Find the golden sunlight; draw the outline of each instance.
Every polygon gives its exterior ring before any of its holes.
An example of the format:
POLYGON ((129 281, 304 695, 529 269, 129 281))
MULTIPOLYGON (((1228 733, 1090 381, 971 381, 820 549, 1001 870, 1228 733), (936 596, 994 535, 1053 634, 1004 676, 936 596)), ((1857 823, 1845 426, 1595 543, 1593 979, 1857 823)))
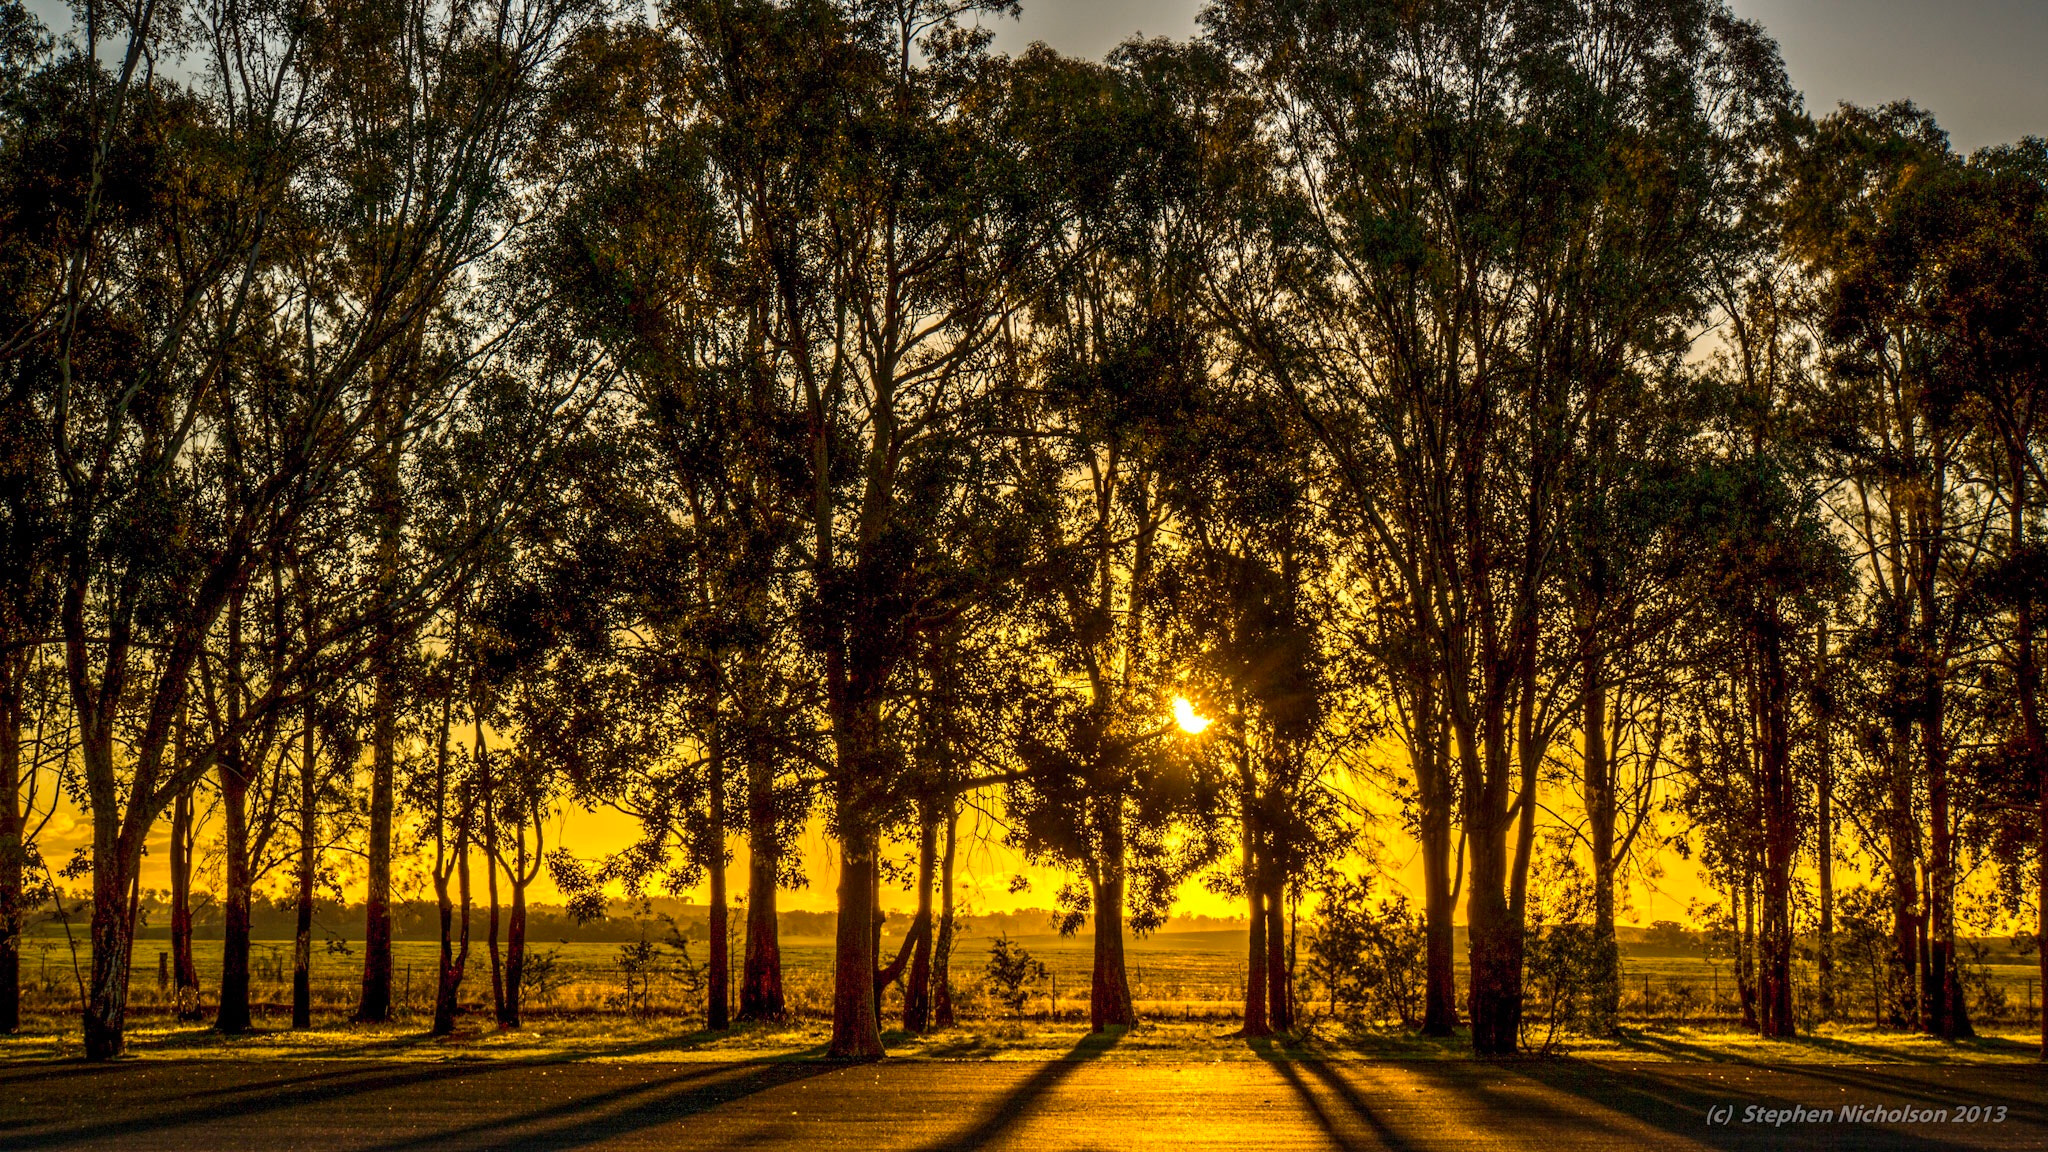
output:
POLYGON ((1173 714, 1179 727, 1186 732, 1193 735, 1199 735, 1212 723, 1211 719, 1199 715, 1190 701, 1184 697, 1176 696, 1172 703, 1173 714))

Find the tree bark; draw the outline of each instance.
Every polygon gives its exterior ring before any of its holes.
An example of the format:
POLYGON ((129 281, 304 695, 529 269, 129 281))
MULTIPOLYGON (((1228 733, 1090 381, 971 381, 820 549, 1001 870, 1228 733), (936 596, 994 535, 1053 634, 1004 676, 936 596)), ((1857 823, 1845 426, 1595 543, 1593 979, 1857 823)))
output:
POLYGON ((1433 681, 1422 675, 1415 694, 1414 766, 1419 804, 1419 842, 1424 884, 1425 982, 1423 1035, 1438 1037, 1451 1036, 1458 1024, 1454 946, 1455 899, 1453 885, 1452 789, 1440 701, 1433 681))
POLYGON ((1137 1024, 1124 947, 1123 930, 1127 877, 1124 862, 1125 849, 1122 801, 1120 796, 1103 796, 1096 801, 1101 807, 1101 857, 1093 879, 1093 952, 1090 1011, 1092 1032, 1101 1032, 1110 1027, 1129 1028, 1137 1024))
POLYGON ((1594 993, 1594 1017, 1602 1030, 1611 1030, 1619 1019, 1621 989, 1619 952, 1615 926, 1615 839, 1617 803, 1607 736, 1607 691, 1604 658, 1595 641, 1586 641, 1582 658, 1582 798, 1588 824, 1587 835, 1592 861, 1594 893, 1594 929, 1599 968, 1594 993))
POLYGON ((1521 1007, 1522 927, 1512 918, 1505 890, 1508 866, 1505 829, 1491 832, 1477 831, 1469 837, 1469 862, 1467 906, 1470 960, 1469 1012, 1475 1052, 1481 1055, 1508 1055, 1518 1051, 1521 1007))
POLYGON ((118 1057, 125 1052, 125 1019, 131 970, 136 905, 130 898, 138 862, 130 858, 112 811, 103 815, 95 809, 91 971, 83 1017, 83 1037, 87 1060, 98 1062, 118 1057))
POLYGON ((358 1023, 386 1023, 392 1019, 392 947, 391 878, 396 739, 397 675, 395 652, 385 652, 384 645, 397 646, 395 631, 387 627, 378 641, 378 655, 373 656, 372 751, 369 794, 369 817, 366 872, 364 965, 360 998, 353 1020, 358 1023))
POLYGON ((918 863, 918 895, 913 930, 915 938, 904 986, 903 1025, 906 1032, 921 1034, 931 1030, 931 976, 932 936, 928 929, 933 916, 932 891, 936 868, 938 819, 936 802, 927 797, 919 802, 920 839, 918 863))
POLYGON ((949 796, 947 803, 940 871, 940 908, 932 975, 934 1024, 938 1028, 949 1028, 955 1024, 950 985, 950 960, 954 944, 954 877, 959 801, 958 796, 949 796))
MULTIPOLYGON (((1930 826, 1927 889, 1929 943, 1923 1012, 1928 1031, 1945 1039, 1965 1038, 1973 1033, 1963 1003, 1956 967, 1954 908, 1955 866, 1951 790, 1945 727, 1946 668, 1931 659, 1923 689, 1922 748, 1927 782, 1930 826)), ((1930 634, 1927 643, 1939 642, 1930 634)))
POLYGON ((1268 1022, 1273 1031, 1283 1033, 1293 1032, 1294 1027, 1293 996, 1286 947, 1287 940, 1284 903, 1284 877, 1278 875, 1278 869, 1269 868, 1264 899, 1266 923, 1266 969, 1268 990, 1267 999, 1268 1022))
POLYGON ((503 1004, 498 1023, 502 1029, 516 1030, 522 1027, 523 989, 528 913, 526 895, 529 881, 516 870, 511 876, 511 907, 508 919, 503 1004))
POLYGON ((1817 627, 1816 656, 1816 857, 1819 903, 1819 919, 1816 955, 1818 1007, 1822 1020, 1832 1020, 1837 1013, 1834 926, 1833 820, 1832 809, 1834 778, 1832 728, 1834 707, 1829 669, 1829 625, 1824 617, 1817 627))
POLYGON ((0 1034, 12 1034, 20 1029, 19 952, 26 911, 23 906, 26 853, 24 815, 20 806, 21 784, 21 718, 20 675, 25 662, 13 654, 0 655, 0 1034))
POLYGON ((828 1053, 834 1059, 863 1061, 876 1060, 884 1056, 876 1010, 876 968, 875 924, 877 912, 875 883, 876 833, 870 818, 853 796, 851 781, 841 780, 837 805, 841 845, 840 877, 838 882, 833 1027, 828 1053))
POLYGON ((1913 810, 1913 783, 1910 762, 1908 721, 1902 717, 1894 720, 1891 742, 1886 751, 1890 758, 1888 832, 1893 927, 1888 1014, 1890 1026, 1917 1029, 1921 1021, 1919 992, 1917 982, 1920 927, 1918 913, 1920 898, 1915 878, 1919 860, 1919 833, 1913 810))
POLYGON ((1253 798, 1247 790, 1242 802, 1242 873, 1248 908, 1248 948, 1242 1035, 1248 1037, 1267 1036, 1272 1032, 1268 1011, 1267 944, 1267 920, 1263 913, 1263 882, 1259 874, 1262 862, 1259 858, 1253 798))
POLYGON ((435 1012, 431 1035, 449 1036, 454 1032, 461 985, 465 975, 471 936, 471 887, 470 882, 468 820, 465 812, 462 828, 458 829, 455 848, 455 868, 460 904, 459 937, 457 933, 456 911, 450 898, 447 875, 437 869, 435 879, 440 921, 440 960, 435 1012))
MULTIPOLYGON (((180 1021, 194 1022, 202 1018, 198 979, 193 951, 193 924, 191 901, 195 814, 191 789, 188 785, 174 800, 170 850, 170 875, 172 898, 170 933, 174 975, 174 1000, 176 1015, 180 1021)), ((179 760, 183 755, 182 720, 178 738, 179 760)))
POLYGON ((380 616, 369 659, 372 682, 371 757, 366 875, 364 964, 360 1000, 353 1019, 359 1023, 384 1023, 392 1020, 392 950, 391 879, 397 725, 400 630, 394 615, 405 510, 400 475, 403 404, 398 412, 380 411, 376 430, 381 446, 375 481, 375 510, 378 526, 377 560, 377 610, 380 616))
POLYGON ((317 733, 315 696, 309 691, 303 709, 302 745, 300 758, 299 837, 296 924, 294 955, 292 1028, 302 1030, 311 1028, 311 999, 312 933, 318 862, 318 816, 317 733))
MULTIPOLYGON (((500 946, 501 904, 498 883, 498 849, 495 806, 489 767, 487 763, 481 766, 481 785, 484 791, 483 810, 483 835, 487 847, 484 858, 487 880, 487 945, 491 966, 494 1019, 500 1028, 505 1027, 508 1010, 506 994, 506 975, 500 946)), ((484 748, 480 723, 477 734, 478 748, 484 748)))
POLYGON ((717 730, 720 718, 714 714, 708 769, 710 844, 706 863, 709 875, 709 944, 706 1023, 708 1029, 722 1031, 730 1028, 730 960, 726 874, 726 832, 724 750, 721 734, 717 730))
POLYGON ((1780 616, 1774 596, 1766 608, 1758 635, 1757 683, 1753 697, 1759 731, 1757 745, 1763 812, 1763 865, 1759 956, 1760 1032, 1767 1037, 1788 1037, 1796 1033, 1792 1002, 1791 874, 1798 840, 1797 794, 1790 776, 1788 711, 1789 687, 1784 666, 1780 616))
POLYGON ((738 1018, 749 1021, 779 1021, 785 1017, 779 944, 778 905, 778 875, 780 855, 774 792, 774 763, 763 740, 750 740, 748 771, 748 896, 746 937, 738 1018))
POLYGON ((251 871, 249 861, 247 804, 248 776, 239 769, 240 756, 233 751, 222 760, 219 776, 222 804, 224 840, 223 943, 222 973, 215 1028, 230 1035, 245 1032, 251 1027, 250 998, 250 927, 251 871))

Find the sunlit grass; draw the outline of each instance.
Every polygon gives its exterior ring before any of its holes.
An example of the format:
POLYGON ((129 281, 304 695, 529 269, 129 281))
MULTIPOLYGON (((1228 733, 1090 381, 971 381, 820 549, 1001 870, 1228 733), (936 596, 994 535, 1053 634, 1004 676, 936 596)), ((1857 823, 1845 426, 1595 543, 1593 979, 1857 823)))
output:
MULTIPOLYGON (((203 1026, 141 1020, 129 1029, 130 1055, 137 1059, 564 1060, 683 1062, 808 1059, 823 1056, 830 1027, 818 1019, 775 1025, 747 1024, 722 1034, 701 1030, 674 1018, 638 1019, 620 1016, 538 1017, 518 1031, 497 1031, 486 1016, 469 1016, 453 1037, 431 1038, 420 1024, 356 1027, 337 1017, 304 1032, 270 1028, 231 1038, 203 1026)), ((1245 1041, 1227 1022, 1169 1021, 1141 1024, 1106 1046, 1092 1045, 1085 1023, 984 1019, 924 1036, 891 1031, 884 1036, 893 1059, 1039 1061, 1080 1055, 1123 1062, 1192 1063, 1258 1060, 1470 1060, 1467 1036, 1431 1040, 1400 1028, 1314 1029, 1301 1036, 1245 1041)), ((2038 1056, 2038 1034, 2024 1028, 1993 1028, 1974 1040, 1955 1043, 1861 1026, 1828 1026, 1793 1040, 1765 1040, 1729 1027, 1630 1027, 1614 1038, 1568 1037, 1560 1051, 1571 1058, 1641 1063, 1728 1062, 1771 1064, 1925 1063, 1938 1064, 2032 1063, 2038 1056)), ((74 1019, 38 1015, 16 1036, 0 1036, 0 1060, 76 1059, 83 1056, 74 1019)))

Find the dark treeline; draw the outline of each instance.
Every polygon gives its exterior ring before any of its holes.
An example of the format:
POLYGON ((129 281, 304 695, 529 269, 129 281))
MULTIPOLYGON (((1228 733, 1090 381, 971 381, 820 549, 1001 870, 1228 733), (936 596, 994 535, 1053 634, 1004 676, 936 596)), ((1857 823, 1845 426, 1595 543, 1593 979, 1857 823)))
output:
POLYGON ((901 983, 906 1030, 951 1024, 957 884, 979 811, 1000 812, 1009 844, 1062 872, 1060 926, 1093 934, 1093 1026, 1135 1024, 1124 940, 1163 924, 1179 886, 1198 877, 1245 909, 1247 1036, 1297 1027, 1300 914, 1367 891, 1346 867, 1370 835, 1363 793, 1390 795, 1422 864, 1423 1028, 1498 1054, 1520 1046, 1531 971, 1569 931, 1588 944, 1598 1027, 1618 1011, 1617 901, 1667 849, 1699 860, 1722 898, 1702 913, 1735 951, 1744 1019, 1768 1036, 1838 1013, 1840 925, 1882 922, 1878 1015, 1895 1027, 1968 1035, 1958 938, 2039 920, 2048 823, 2037 650, 2048 328, 2048 147, 2034 139, 1964 155, 1913 105, 1804 111, 1765 32, 1712 0, 1217 0, 1193 42, 1130 41, 1101 62, 989 49, 1008 0, 671 0, 647 11, 582 0, 83 0, 67 30, 0 0, 0 1024, 14 1029, 20 927, 65 879, 91 882, 82 1033, 93 1059, 122 1052, 145 845, 167 832, 180 1002, 197 1014, 191 879, 199 857, 221 860, 219 1029, 249 1028, 249 948, 260 885, 293 893, 297 1026, 308 1026, 315 917, 350 884, 363 893, 359 1022, 391 1018, 394 868, 416 868, 432 893, 440 1033, 486 962, 498 1023, 517 1026, 533 884, 545 874, 586 919, 615 899, 708 889, 707 933, 744 938, 738 973, 710 950, 708 1023, 784 1016, 777 891, 805 883, 796 838, 815 819, 835 840, 833 1055, 879 1058, 881 989, 901 983), (611 853, 552 839, 566 804, 632 813, 642 835, 611 853), (61 797, 89 817, 91 845, 67 864, 35 847, 61 797), (884 888, 910 892, 910 928, 883 949, 884 888), (1836 891, 1840 861, 1882 887, 1836 891), (1816 1003, 1794 975, 1812 941, 1816 1003))

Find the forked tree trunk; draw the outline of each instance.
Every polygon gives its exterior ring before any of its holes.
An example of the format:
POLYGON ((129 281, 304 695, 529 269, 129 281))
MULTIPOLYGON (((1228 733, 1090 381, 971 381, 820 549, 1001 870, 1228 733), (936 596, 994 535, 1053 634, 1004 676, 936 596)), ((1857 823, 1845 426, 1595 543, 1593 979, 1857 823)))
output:
POLYGON ((1293 998, 1287 958, 1284 904, 1284 880, 1276 875, 1269 877, 1264 896, 1266 931, 1266 966, 1268 990, 1268 1017, 1270 1027, 1276 1032, 1292 1032, 1294 1028, 1293 998))
MULTIPOLYGON (((1954 910, 1955 860, 1950 774, 1944 724, 1946 669, 1931 667, 1927 672, 1923 693, 1922 748, 1926 771, 1930 826, 1927 895, 1929 907, 1929 951, 1925 979, 1924 1012, 1928 1031, 1947 1040, 1973 1035, 1963 999, 1956 963, 1954 910)), ((1927 643, 1939 643, 1930 636, 1927 643)))
POLYGON ((1476 831, 1469 838, 1469 874, 1467 882, 1470 982, 1468 1009, 1475 1052, 1481 1055, 1508 1055, 1518 1051, 1521 1007, 1522 926, 1512 917, 1505 889, 1508 867, 1505 829, 1476 831))
POLYGON ((508 920, 503 1000, 498 1022, 501 1029, 516 1030, 522 1027, 522 1008, 528 914, 526 897, 529 880, 518 870, 511 872, 511 907, 508 920))
POLYGON ((1241 1032, 1246 1037, 1267 1036, 1272 1032, 1268 1010, 1267 943, 1267 920, 1263 913, 1263 887, 1259 872, 1261 865, 1257 851, 1250 796, 1244 802, 1244 823, 1242 852, 1243 880, 1248 907, 1248 943, 1243 1026, 1241 1032))
POLYGON ((1425 983, 1423 1035, 1442 1037, 1452 1035, 1458 1023, 1454 946, 1454 922, 1455 908, 1452 821, 1452 791, 1441 708, 1432 683, 1419 683, 1414 708, 1419 728, 1415 735, 1414 765, 1419 803, 1419 838, 1424 885, 1425 983))
POLYGON ((950 960, 954 944, 954 874, 959 803, 957 795, 948 798, 940 870, 940 909, 934 953, 932 984, 933 994, 934 1025, 938 1028, 949 1028, 955 1024, 950 985, 950 960))
MULTIPOLYGON (((195 813, 191 788, 187 786, 174 799, 170 849, 171 915, 170 930, 174 977, 174 1001, 177 1020, 193 1023, 202 1018, 198 978, 193 950, 193 922, 191 902, 195 813)), ((183 756, 182 722, 178 739, 180 763, 183 756)))
POLYGON ((748 895, 746 936, 739 1004, 739 1019, 754 1021, 780 1021, 785 1014, 781 975, 777 898, 780 849, 778 838, 774 790, 774 764, 761 739, 748 740, 748 895))
POLYGON ((913 1034, 927 1033, 931 1028, 931 978, 932 936, 927 929, 932 919, 932 890, 936 868, 938 821, 936 803, 928 797, 919 801, 920 841, 919 845, 917 906, 913 928, 915 935, 910 963, 905 979, 902 1017, 904 1030, 913 1034))
MULTIPOLYGON (((501 904, 498 886, 498 868, 494 851, 486 851, 484 859, 487 878, 487 947, 491 964, 494 1021, 504 1028, 508 1013, 506 975, 503 957, 500 948, 501 904)), ((485 821, 485 835, 494 848, 495 823, 487 801, 485 821)))
POLYGON ((468 818, 465 812, 462 829, 457 832, 455 851, 455 870, 460 904, 459 929, 455 909, 450 899, 447 875, 437 870, 435 880, 439 910, 440 932, 440 960, 435 1013, 431 1033, 437 1037, 454 1033, 461 986, 465 975, 471 936, 471 893, 469 859, 468 818))

